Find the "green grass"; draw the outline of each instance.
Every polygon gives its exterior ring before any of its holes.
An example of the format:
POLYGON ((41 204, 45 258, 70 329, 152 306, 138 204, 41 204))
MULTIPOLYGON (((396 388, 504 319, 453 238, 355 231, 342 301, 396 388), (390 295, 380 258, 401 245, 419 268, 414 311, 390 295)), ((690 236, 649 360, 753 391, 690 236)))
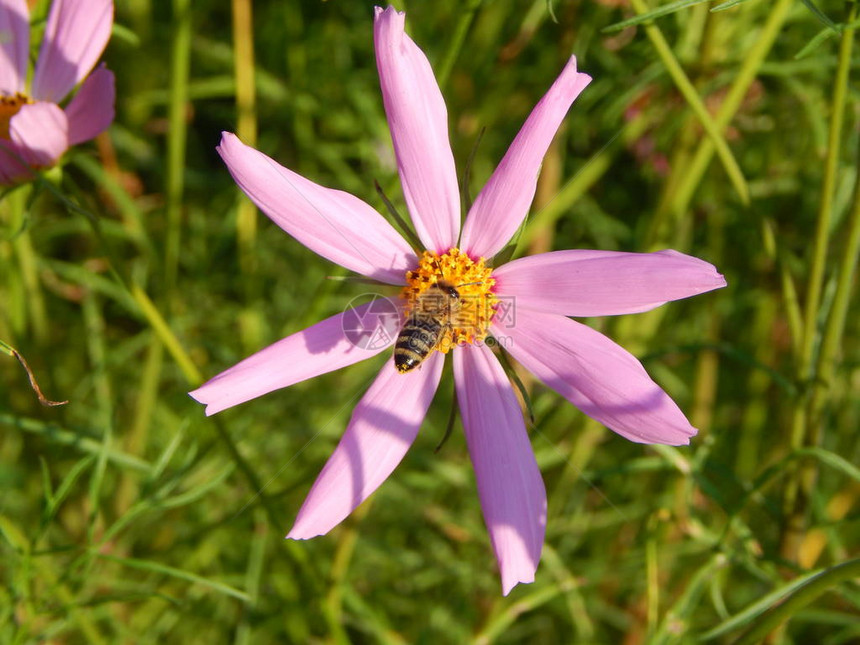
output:
POLYGON ((460 425, 437 454, 453 400, 447 375, 417 441, 393 475, 368 502, 328 536, 302 542, 283 541, 305 495, 347 423, 353 405, 387 355, 257 399, 209 419, 185 392, 254 351, 345 307, 367 285, 325 279, 346 274, 292 240, 244 201, 214 150, 222 130, 234 131, 288 167, 324 185, 349 191, 387 213, 373 182, 405 213, 380 97, 372 45, 372 2, 256 2, 250 30, 225 3, 175 1, 118 3, 115 33, 104 58, 118 78, 117 120, 103 139, 70 152, 63 166, 0 199, 0 642, 137 643, 435 642, 734 643, 856 643, 860 602, 860 334, 855 267, 860 243, 858 47, 851 48, 857 5, 837 2, 632 2, 462 2, 404 3, 409 31, 441 76, 459 173, 474 150, 469 186, 476 195, 525 118, 573 52, 594 81, 575 104, 545 163, 536 203, 517 253, 584 247, 636 251, 672 248, 710 260, 727 276, 728 288, 638 315, 588 321, 635 353, 701 429, 688 448, 643 447, 617 437, 532 380, 526 380, 536 421, 529 434, 549 492, 547 539, 536 582, 502 596, 460 425), (59 407, 42 407, 14 353, 24 356, 47 399, 70 401, 59 407))

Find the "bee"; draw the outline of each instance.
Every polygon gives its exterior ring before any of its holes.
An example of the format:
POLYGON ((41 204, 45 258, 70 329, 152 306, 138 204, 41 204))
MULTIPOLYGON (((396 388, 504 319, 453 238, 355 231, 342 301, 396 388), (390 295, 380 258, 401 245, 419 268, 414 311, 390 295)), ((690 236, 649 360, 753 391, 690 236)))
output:
POLYGON ((453 320, 461 309, 462 303, 458 288, 449 282, 443 280, 435 283, 417 297, 412 313, 400 331, 395 345, 394 356, 395 368, 401 373, 406 373, 418 367, 439 344, 445 333, 453 327, 453 320))

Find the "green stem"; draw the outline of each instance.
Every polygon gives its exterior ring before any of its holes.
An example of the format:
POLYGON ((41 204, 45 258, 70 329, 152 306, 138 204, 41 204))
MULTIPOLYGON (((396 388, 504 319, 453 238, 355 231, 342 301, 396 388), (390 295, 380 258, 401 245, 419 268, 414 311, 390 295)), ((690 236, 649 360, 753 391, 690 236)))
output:
POLYGON ((133 298, 139 306, 142 313, 149 323, 156 335, 176 362, 187 381, 191 386, 196 386, 203 382, 203 377, 165 320, 161 313, 143 290, 138 285, 132 285, 130 291, 133 298))
POLYGON ((455 62, 463 46, 466 36, 477 11, 483 0, 473 0, 465 7, 460 9, 459 14, 459 19, 456 26, 443 59, 436 70, 436 78, 440 88, 444 88, 449 78, 455 62))
POLYGON ((650 514, 647 523, 645 545, 646 591, 646 625, 647 641, 652 641, 658 623, 660 603, 659 565, 658 560, 659 522, 658 517, 660 510, 650 514))
POLYGON ((244 587, 249 597, 247 604, 243 609, 242 617, 236 630, 235 645, 248 645, 255 642, 253 637, 255 621, 254 611, 257 610, 264 573, 266 573, 266 554, 268 539, 268 528, 264 511, 258 508, 254 514, 254 531, 250 539, 248 554, 248 563, 245 574, 244 587))
MULTIPOLYGON (((265 491, 265 487, 256 475, 252 467, 242 455, 229 433, 219 418, 213 418, 212 422, 221 441, 227 449, 232 459, 246 480, 251 490, 255 491, 255 499, 259 498, 261 507, 266 514, 272 526, 279 526, 283 523, 278 511, 275 507, 273 501, 265 491)), ((317 593, 321 590, 318 581, 319 576, 310 563, 306 552, 293 540, 285 540, 284 546, 297 566, 313 586, 312 593, 317 593)))
MULTIPOLYGON (((811 267, 804 313, 804 330, 798 367, 799 375, 802 380, 810 379, 816 336, 816 320, 818 316, 827 258, 827 253, 832 217, 834 195, 840 155, 854 32, 854 28, 848 27, 842 33, 831 109, 832 115, 828 140, 828 151, 826 159, 814 241, 811 267)), ((852 5, 848 19, 850 23, 856 14, 856 5, 852 5)))
MULTIPOLYGON (((793 0, 778 0, 771 10, 767 20, 754 44, 743 58, 743 63, 717 112, 714 117, 717 128, 721 131, 725 129, 739 108, 768 53, 772 47, 793 4, 793 0)), ((714 142, 709 138, 705 138, 701 142, 687 170, 676 191, 671 210, 677 215, 685 212, 715 152, 714 142)))
POLYGON ((350 522, 340 535, 330 572, 329 589, 323 602, 323 611, 330 630, 330 637, 334 643, 351 643, 348 634, 344 627, 343 604, 343 597, 348 585, 346 579, 349 567, 354 554, 359 535, 358 527, 367 515, 373 503, 373 496, 356 509, 352 514, 350 522))
POLYGON ((519 239, 519 248, 527 248, 546 231, 550 230, 562 216, 568 213, 571 205, 575 203, 593 186, 603 177, 620 151, 624 150, 626 146, 640 138, 652 125, 644 116, 640 115, 629 121, 596 153, 590 157, 556 194, 550 202, 537 212, 531 215, 519 239))
MULTIPOLYGON (((717 123, 708 111, 698 93, 674 55, 671 48, 659 28, 654 23, 644 25, 644 29, 668 73, 698 119, 713 145, 743 204, 749 203, 749 190, 742 172, 729 147, 717 123)), ((639 14, 645 14, 648 10, 643 0, 631 0, 634 10, 639 14)))
POLYGON ((59 602, 68 615, 71 622, 79 627, 86 641, 94 645, 107 645, 108 641, 101 633, 97 624, 85 609, 80 606, 80 597, 64 583, 55 566, 52 562, 46 562, 43 558, 33 557, 32 561, 35 569, 46 585, 46 592, 59 602))
POLYGON ((175 285, 180 251, 182 202, 184 190, 184 180, 185 154, 187 134, 187 114, 190 56, 192 28, 190 0, 173 0, 174 29, 172 45, 169 104, 168 111, 169 132, 168 136, 166 200, 166 211, 167 223, 165 257, 165 279, 166 291, 169 295, 175 285))
POLYGON ((815 576, 796 590, 787 598, 763 615, 760 621, 748 631, 737 641, 735 645, 750 645, 762 642, 765 636, 773 631, 827 591, 837 585, 860 576, 860 557, 826 570, 815 576))
MULTIPOLYGON (((232 13, 234 56, 234 72, 236 83, 237 134, 242 141, 250 146, 256 146, 257 132, 256 93, 254 61, 253 13, 251 0, 232 0, 232 13)), ((256 260, 255 245, 257 234, 257 210, 253 203, 242 194, 237 209, 237 231, 240 266, 244 274, 253 274, 256 270, 256 260)))
MULTIPOLYGON (((87 437, 79 430, 69 430, 52 423, 46 423, 40 420, 15 416, 11 414, 0 412, 0 426, 6 426, 38 435, 47 441, 71 447, 89 455, 99 455, 103 449, 103 442, 87 437)), ((152 471, 152 465, 134 455, 130 455, 113 448, 107 448, 107 460, 122 468, 134 470, 148 476, 152 471)))
POLYGON ((35 339, 42 345, 48 337, 48 324, 45 304, 37 268, 38 262, 26 221, 27 203, 31 192, 30 187, 26 186, 11 192, 6 198, 9 204, 12 217, 12 229, 20 231, 11 242, 18 261, 23 288, 26 298, 21 304, 26 313, 22 317, 29 320, 29 328, 35 339))
POLYGON ((105 323, 98 296, 92 292, 84 296, 82 306, 86 335, 86 343, 91 367, 95 404, 92 414, 97 426, 102 433, 100 449, 97 454, 89 489, 90 514, 87 537, 89 544, 94 541, 101 509, 102 490, 105 479, 106 469, 113 442, 114 399, 107 369, 108 350, 105 341, 106 332, 105 323))
POLYGON ((845 328, 848 310, 851 299, 851 292, 860 253, 860 161, 857 165, 858 172, 855 185, 854 201, 848 224, 847 241, 839 267, 835 293, 832 308, 824 330, 817 366, 817 377, 813 392, 811 417, 813 421, 817 420, 827 392, 828 388, 834 377, 837 353, 842 344, 842 339, 845 328))
MULTIPOLYGON (((849 24, 842 32, 831 109, 832 113, 828 141, 828 151, 825 165, 804 313, 802 333, 795 375, 799 382, 813 384, 812 389, 796 401, 790 442, 793 449, 817 445, 821 438, 820 416, 830 383, 837 342, 844 327, 844 310, 841 323, 834 308, 828 328, 829 355, 825 357, 823 346, 817 367, 827 366, 830 374, 813 373, 815 343, 819 338, 816 325, 821 301, 832 218, 834 192, 837 178, 854 34, 854 27, 850 25, 857 16, 857 5, 852 3, 847 20, 849 24)), ((817 469, 813 462, 801 465, 786 487, 783 503, 786 518, 782 533, 780 550, 784 558, 795 560, 804 532, 806 512, 817 469)), ((850 281, 856 259, 851 259, 851 245, 849 241, 842 269, 850 281)), ((842 283, 841 306, 847 308, 847 287, 842 283)), ((852 216, 851 232, 856 234, 854 220, 852 216)), ((840 280, 847 279, 840 273, 840 280)))
POLYGON ((120 271, 121 264, 112 246, 105 237, 101 229, 100 221, 97 216, 69 198, 50 182, 44 181, 41 185, 61 201, 70 212, 82 215, 92 227, 107 257, 111 273, 116 281, 138 306, 141 313, 175 361, 189 383, 196 386, 202 382, 202 376, 167 323, 164 317, 143 289, 129 281, 120 271))
MULTIPOLYGON (((825 414, 836 372, 837 356, 841 347, 851 296, 852 287, 860 254, 860 164, 858 164, 853 205, 848 222, 847 240, 838 269, 836 288, 832 307, 823 332, 809 403, 804 416, 805 446, 814 447, 821 444, 824 432, 825 414)), ((818 466, 816 461, 808 460, 801 463, 795 484, 800 488, 794 509, 797 516, 792 525, 804 528, 800 520, 805 516, 805 507, 811 495, 817 478, 818 466)))
POLYGON ((785 315, 792 341, 792 349, 796 354, 799 350, 803 330, 802 315, 798 296, 795 284, 790 272, 788 260, 784 251, 777 246, 774 224, 771 219, 766 218, 762 220, 762 237, 765 250, 768 256, 778 264, 783 303, 785 310, 785 315))
POLYGON ((165 565, 153 560, 119 557, 101 552, 92 552, 92 556, 106 561, 115 563, 124 567, 140 570, 153 574, 157 574, 199 585, 205 588, 234 598, 244 603, 250 602, 250 598, 246 592, 226 584, 190 572, 186 570, 165 565))
MULTIPOLYGON (((135 390, 136 394, 134 417, 130 430, 124 439, 125 450, 132 455, 144 454, 147 446, 151 422, 157 406, 158 392, 163 361, 164 345, 154 334, 151 339, 141 374, 135 390)), ((132 505, 138 494, 137 477, 128 471, 123 471, 116 490, 114 510, 121 517, 132 505)))
POLYGON ((135 200, 116 176, 106 171, 99 161, 88 155, 83 153, 72 156, 71 164, 85 174, 107 194, 114 204, 123 222, 124 226, 129 236, 145 255, 150 256, 154 255, 152 243, 144 224, 145 216, 135 200))

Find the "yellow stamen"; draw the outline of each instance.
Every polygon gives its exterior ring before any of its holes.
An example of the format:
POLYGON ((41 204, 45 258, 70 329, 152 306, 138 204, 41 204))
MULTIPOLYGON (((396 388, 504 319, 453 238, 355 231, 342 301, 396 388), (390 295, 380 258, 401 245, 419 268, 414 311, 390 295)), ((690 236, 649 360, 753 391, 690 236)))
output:
POLYGON ((489 324, 495 312, 495 307, 498 300, 492 291, 495 281, 491 276, 492 268, 486 266, 484 257, 475 261, 456 247, 441 255, 425 250, 420 259, 418 269, 406 273, 407 285, 402 289, 401 296, 407 303, 407 316, 413 311, 421 295, 433 285, 442 282, 454 287, 459 295, 459 309, 451 312, 450 320, 443 321, 446 326, 435 350, 445 353, 458 344, 480 342, 487 337, 489 324))
POLYGON ((22 106, 33 102, 29 98, 22 94, 18 93, 13 96, 0 95, 0 138, 6 139, 10 139, 10 121, 13 116, 18 113, 22 106))

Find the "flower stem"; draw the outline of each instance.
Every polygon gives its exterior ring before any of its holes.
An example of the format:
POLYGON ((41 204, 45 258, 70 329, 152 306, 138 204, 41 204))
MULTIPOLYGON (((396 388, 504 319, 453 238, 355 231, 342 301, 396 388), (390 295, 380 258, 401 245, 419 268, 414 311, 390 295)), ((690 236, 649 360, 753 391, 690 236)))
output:
POLYGON ((21 320, 29 321, 28 330, 41 345, 48 339, 48 323, 45 304, 37 268, 38 259, 33 246, 27 222, 27 204, 32 192, 28 186, 10 192, 4 199, 8 203, 12 222, 10 229, 17 232, 12 241, 13 252, 17 259, 25 299, 20 303, 22 311, 21 320))

